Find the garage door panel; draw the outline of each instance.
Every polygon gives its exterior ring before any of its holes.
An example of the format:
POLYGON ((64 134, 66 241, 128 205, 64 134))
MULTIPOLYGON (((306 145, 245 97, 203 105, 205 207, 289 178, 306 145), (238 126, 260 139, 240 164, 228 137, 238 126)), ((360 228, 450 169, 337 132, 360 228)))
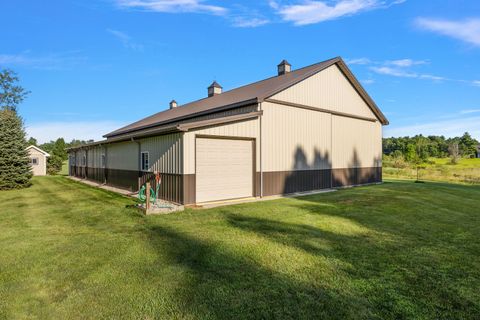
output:
POLYGON ((247 140, 214 139, 210 138, 197 138, 196 147, 196 202, 203 202, 236 198, 249 197, 253 195, 253 154, 252 141, 247 140))

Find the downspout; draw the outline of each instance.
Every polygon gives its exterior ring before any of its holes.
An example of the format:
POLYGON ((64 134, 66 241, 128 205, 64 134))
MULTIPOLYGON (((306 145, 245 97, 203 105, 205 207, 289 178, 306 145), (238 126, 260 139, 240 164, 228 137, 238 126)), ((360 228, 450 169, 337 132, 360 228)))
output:
MULTIPOLYGON (((259 156, 260 182, 260 198, 263 198, 263 166, 262 151, 263 147, 262 142, 262 116, 260 116, 259 119, 259 145, 259 156)), ((259 111, 262 111, 262 104, 260 101, 259 106, 259 111)))
POLYGON ((141 186, 141 145, 140 141, 136 141, 132 136, 131 140, 132 142, 136 142, 138 147, 137 158, 138 180, 138 190, 140 190, 141 186))

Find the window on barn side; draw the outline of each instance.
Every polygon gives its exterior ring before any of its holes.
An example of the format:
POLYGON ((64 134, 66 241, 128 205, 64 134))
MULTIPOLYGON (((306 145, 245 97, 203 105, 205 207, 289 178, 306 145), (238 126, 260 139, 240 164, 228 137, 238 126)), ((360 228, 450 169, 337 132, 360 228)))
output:
POLYGON ((149 153, 147 152, 141 152, 141 170, 144 171, 148 171, 149 169, 149 153))
POLYGON ((38 165, 38 158, 31 158, 31 164, 34 165, 38 165))

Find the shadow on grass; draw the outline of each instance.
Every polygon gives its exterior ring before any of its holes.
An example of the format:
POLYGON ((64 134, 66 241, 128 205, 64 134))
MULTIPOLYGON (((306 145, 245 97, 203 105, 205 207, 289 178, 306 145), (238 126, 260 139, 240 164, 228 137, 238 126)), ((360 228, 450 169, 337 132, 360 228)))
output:
MULTIPOLYGON (((247 318, 269 319, 276 318, 289 319, 314 318, 341 319, 359 317, 372 317, 361 297, 351 296, 344 292, 325 286, 321 283, 301 282, 286 275, 261 266, 250 259, 245 255, 231 251, 214 243, 199 239, 191 235, 179 232, 164 226, 152 226, 149 232, 151 243, 175 264, 186 272, 183 278, 184 283, 176 293, 183 302, 187 315, 199 318, 232 319, 247 318)), ((236 221, 244 226, 248 221, 236 221)), ((306 250, 315 250, 304 244, 306 250)))

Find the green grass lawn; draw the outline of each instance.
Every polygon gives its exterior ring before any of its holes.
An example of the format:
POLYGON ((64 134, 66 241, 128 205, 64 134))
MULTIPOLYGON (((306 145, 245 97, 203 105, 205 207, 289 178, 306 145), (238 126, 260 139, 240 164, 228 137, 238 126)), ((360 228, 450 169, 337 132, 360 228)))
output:
POLYGON ((164 216, 144 216, 129 206, 135 201, 81 184, 60 176, 35 178, 33 187, 26 190, 0 192, 0 318, 89 319, 171 319, 239 319, 243 318, 346 319, 480 319, 480 186, 434 183, 417 184, 404 181, 391 181, 381 185, 362 187, 293 199, 284 199, 203 210, 192 210, 164 216))
MULTIPOLYGON (((451 164, 449 158, 431 158, 429 163, 423 166, 426 168, 420 170, 420 178, 426 180, 452 182, 456 182, 470 184, 480 184, 480 159, 467 159, 463 158, 456 164, 451 164)), ((389 178, 412 179, 416 179, 416 170, 414 166, 403 168, 393 168, 391 161, 385 161, 383 169, 384 177, 389 178)))

